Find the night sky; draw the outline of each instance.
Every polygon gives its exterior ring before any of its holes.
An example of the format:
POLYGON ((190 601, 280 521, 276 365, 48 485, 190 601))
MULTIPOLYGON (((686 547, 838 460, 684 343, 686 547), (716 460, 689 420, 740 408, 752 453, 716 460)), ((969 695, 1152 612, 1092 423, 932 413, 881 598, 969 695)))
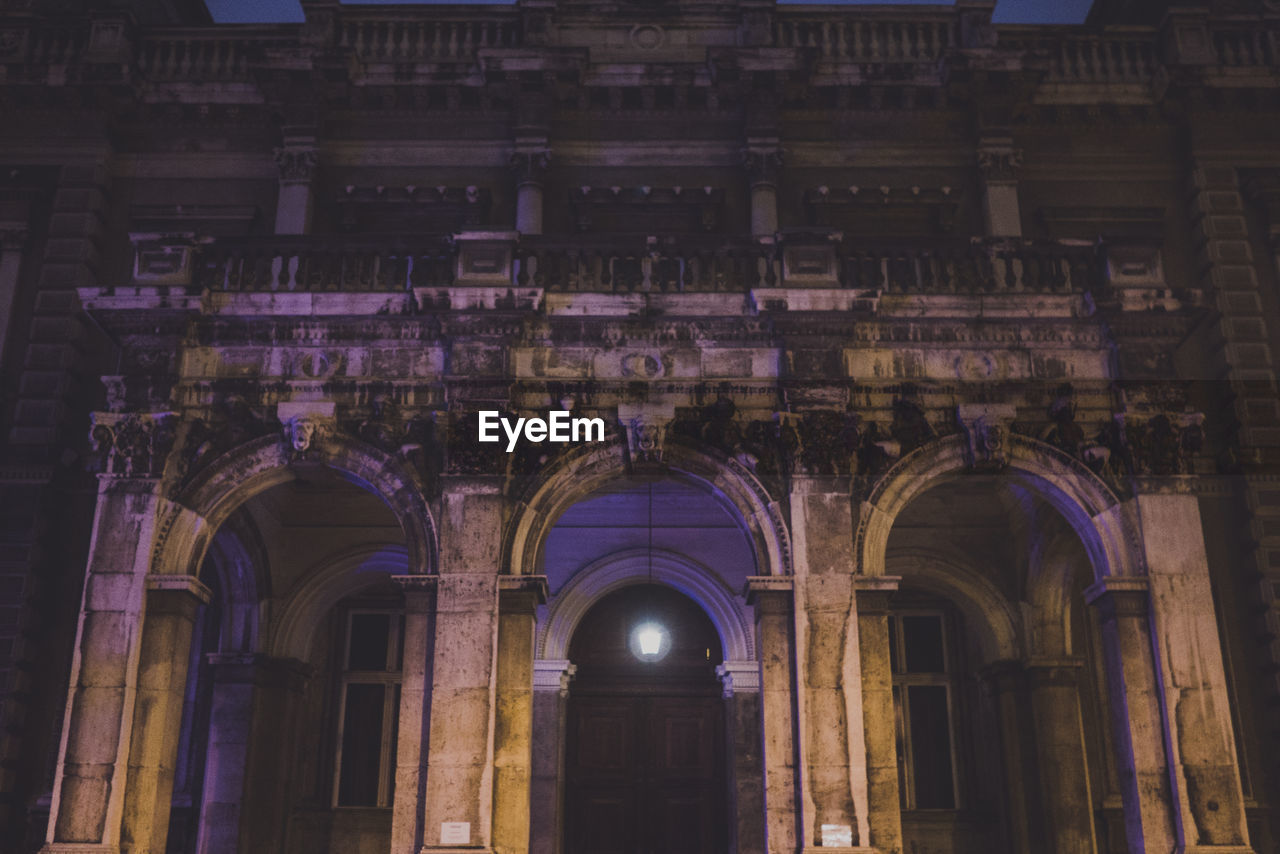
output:
MULTIPOLYGON (((1092 0, 998 0, 994 18, 996 22, 1013 23, 1069 24, 1083 22, 1092 0)), ((298 0, 205 0, 215 21, 229 23, 299 22, 304 18, 298 0)), ((826 0, 835 4, 855 4, 872 3, 882 6, 887 0, 826 0)), ((890 4, 901 5, 917 4, 938 5, 934 0, 888 0, 890 4)), ((353 5, 382 5, 380 0, 343 0, 353 5)), ((465 0, 470 3, 508 4, 512 0, 465 0)), ((434 3, 440 0, 416 0, 424 3, 434 3)), ((413 3, 415 0, 400 0, 401 3, 413 3)))

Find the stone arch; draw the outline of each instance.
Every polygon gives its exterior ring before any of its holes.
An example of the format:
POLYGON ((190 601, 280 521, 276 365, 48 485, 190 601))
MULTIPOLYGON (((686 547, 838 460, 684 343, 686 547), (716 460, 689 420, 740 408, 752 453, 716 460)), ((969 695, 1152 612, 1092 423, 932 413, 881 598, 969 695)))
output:
MULTIPOLYGON (((1095 578, 1142 574, 1135 521, 1114 492, 1084 465, 1043 442, 1010 433, 1008 443, 1008 462, 1003 472, 1040 497, 1060 513, 1084 544, 1095 578)), ((902 458, 881 477, 863 503, 856 535, 857 572, 873 576, 884 575, 887 543, 892 527, 901 512, 915 497, 949 477, 960 475, 967 469, 965 437, 954 434, 931 441, 902 458)))
MULTIPOLYGON (((151 564, 151 573, 196 576, 214 534, 238 507, 255 495, 291 479, 289 449, 278 433, 243 444, 217 458, 187 486, 165 504, 156 535, 151 564)), ((348 435, 327 430, 316 435, 308 452, 308 464, 322 465, 381 498, 398 520, 405 539, 408 572, 415 574, 433 573, 436 569, 438 542, 434 520, 418 476, 404 462, 348 435)))
MULTIPOLYGON (((628 474, 619 445, 601 444, 584 446, 563 456, 532 484, 514 509, 513 520, 504 537, 501 565, 511 574, 541 574, 544 546, 548 534, 564 511, 602 486, 628 474)), ((791 550, 789 534, 779 505, 753 472, 734 459, 702 447, 671 439, 666 442, 663 465, 653 469, 653 474, 666 474, 701 487, 732 506, 744 527, 755 553, 757 572, 763 575, 791 575, 791 550)))
POLYGON ((719 633, 725 661, 754 661, 755 653, 750 625, 732 590, 717 578, 712 570, 680 554, 663 550, 653 550, 651 568, 649 549, 640 548, 620 551, 599 559, 581 570, 558 592, 545 620, 540 622, 537 644, 537 657, 552 660, 567 659, 571 638, 581 619, 598 600, 615 590, 652 581, 675 589, 696 602, 707 614, 719 633))
POLYGON ((407 550, 397 545, 364 544, 325 560, 303 573, 298 582, 286 596, 272 635, 269 648, 272 655, 304 661, 309 658, 310 648, 317 627, 333 607, 345 597, 381 580, 388 580, 391 576, 406 574, 409 566, 407 550))
POLYGON ((987 662, 1022 658, 1025 648, 1025 637, 1016 605, 1005 596, 994 583, 949 553, 927 548, 898 549, 886 559, 886 565, 892 575, 901 577, 907 583, 941 595, 953 604, 967 619, 981 642, 982 651, 987 662))

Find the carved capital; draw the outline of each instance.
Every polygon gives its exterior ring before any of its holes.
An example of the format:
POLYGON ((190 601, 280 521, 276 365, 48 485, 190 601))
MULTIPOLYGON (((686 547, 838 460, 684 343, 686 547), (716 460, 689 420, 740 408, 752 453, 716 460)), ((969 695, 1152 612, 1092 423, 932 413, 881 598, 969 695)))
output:
POLYGON ((1204 413, 1185 411, 1135 415, 1127 414, 1123 417, 1125 440, 1135 475, 1160 477, 1195 474, 1195 458, 1204 446, 1204 413))
POLYGON ((674 419, 675 413, 674 404, 645 404, 641 405, 622 404, 618 405, 618 418, 626 434, 631 459, 633 463, 657 463, 662 461, 664 444, 668 426, 674 419))
POLYGON ((534 663, 533 686, 535 692, 544 691, 556 691, 562 697, 568 696, 569 686, 578 668, 568 660, 556 659, 535 659, 534 663))
POLYGON ((96 469, 100 475, 109 477, 138 478, 158 477, 162 474, 167 456, 173 446, 178 413, 172 412, 138 413, 96 412, 91 415, 90 441, 96 458, 96 469))
POLYGON ((510 158, 509 165, 515 177, 517 186, 532 184, 542 185, 551 160, 551 152, 549 148, 535 148, 526 150, 518 150, 510 158))
POLYGON ((723 687, 723 698, 730 698, 736 693, 755 693, 759 692, 761 685, 760 663, 755 661, 726 661, 716 667, 716 674, 721 680, 723 687))
POLYGON ((980 146, 977 155, 977 164, 984 180, 988 182, 1011 182, 1017 180, 1017 174, 1023 164, 1023 151, 1006 142, 997 142, 980 146))
POLYGON ((742 162, 752 186, 763 185, 773 186, 777 184, 781 168, 783 164, 783 152, 780 148, 768 147, 749 147, 742 150, 742 162))
POLYGON ((1085 590, 1087 603, 1098 608, 1103 621, 1110 622, 1125 618, 1144 619, 1148 616, 1150 609, 1150 597, 1148 580, 1144 577, 1116 577, 1105 577, 1085 590))
POLYGON ((979 470, 998 470, 1008 464, 1009 435, 1011 423, 1016 415, 1016 409, 1012 405, 962 404, 958 408, 957 417, 967 439, 965 460, 968 467, 979 470))
POLYGON ((318 164, 318 152, 314 141, 286 141, 285 145, 274 149, 274 156, 278 168, 280 184, 308 184, 313 178, 315 169, 318 164))

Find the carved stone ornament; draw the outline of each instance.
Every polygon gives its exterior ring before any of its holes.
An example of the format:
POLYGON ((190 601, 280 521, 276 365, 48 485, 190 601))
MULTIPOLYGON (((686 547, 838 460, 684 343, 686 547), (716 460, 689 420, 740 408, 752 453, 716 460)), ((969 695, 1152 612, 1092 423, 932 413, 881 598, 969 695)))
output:
POLYGON ((977 157, 978 165, 984 179, 989 182, 1007 182, 1016 180, 1017 174, 1023 164, 1023 150, 1009 146, 996 145, 982 148, 978 152, 977 157))
POLYGON ((633 463, 647 462, 653 463, 662 462, 664 444, 667 428, 674 418, 675 414, 674 404, 619 404, 618 409, 618 418, 626 433, 629 452, 633 463))
POLYGON ((762 184, 771 185, 776 185, 783 162, 783 153, 781 149, 775 148, 763 148, 749 147, 742 150, 742 161, 752 185, 762 184))
POLYGON ((957 417, 967 439, 966 452, 966 464, 974 470, 997 470, 1007 465, 1010 425, 1016 414, 1016 409, 1012 405, 962 404, 958 407, 957 417))
POLYGON ((315 448, 319 439, 333 425, 336 406, 331 402, 286 402, 278 405, 277 412, 283 431, 289 458, 294 461, 305 460, 315 457, 315 448))
POLYGON ((551 160, 551 150, 546 148, 514 152, 510 160, 510 166, 515 176, 517 185, 542 183, 551 160))
POLYGON ((292 184, 309 183, 312 179, 318 160, 318 154, 314 145, 287 144, 274 150, 274 156, 279 172, 279 179, 282 184, 292 184))
POLYGON ((174 441, 177 413, 171 412, 139 413, 95 412, 91 418, 90 440, 95 455, 96 469, 99 474, 114 477, 158 477, 163 471, 166 459, 174 441))

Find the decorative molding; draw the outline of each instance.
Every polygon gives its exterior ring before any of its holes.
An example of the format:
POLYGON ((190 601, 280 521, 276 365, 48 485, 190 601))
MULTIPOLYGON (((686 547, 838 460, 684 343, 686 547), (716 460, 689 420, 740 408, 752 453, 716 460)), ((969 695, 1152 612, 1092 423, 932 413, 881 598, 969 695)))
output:
POLYGON ((168 411, 149 413, 94 412, 91 416, 90 440, 95 457, 93 466, 102 477, 147 478, 159 476, 163 471, 167 457, 174 444, 178 413, 168 411))
POLYGON ((1016 407, 1009 404, 961 404, 957 411, 957 418, 967 439, 965 461, 968 468, 978 470, 996 470, 1004 468, 1008 462, 1010 426, 1016 415, 1016 407))
POLYGON ((566 697, 569 691, 569 687, 578 667, 566 659, 534 659, 533 690, 536 692, 557 691, 561 697, 566 697))
POLYGON ((732 697, 736 693, 759 693, 761 686, 760 662, 754 660, 744 661, 727 660, 716 667, 716 676, 721 679, 723 686, 723 697, 727 699, 732 697))
POLYGON ((284 146, 276 147, 273 152, 278 171, 279 178, 281 185, 306 184, 311 182, 318 164, 318 149, 314 138, 286 139, 284 146))
POLYGON ((675 416, 674 403, 660 403, 630 404, 622 403, 617 406, 618 418, 625 432, 632 463, 658 463, 662 462, 667 429, 675 416))

